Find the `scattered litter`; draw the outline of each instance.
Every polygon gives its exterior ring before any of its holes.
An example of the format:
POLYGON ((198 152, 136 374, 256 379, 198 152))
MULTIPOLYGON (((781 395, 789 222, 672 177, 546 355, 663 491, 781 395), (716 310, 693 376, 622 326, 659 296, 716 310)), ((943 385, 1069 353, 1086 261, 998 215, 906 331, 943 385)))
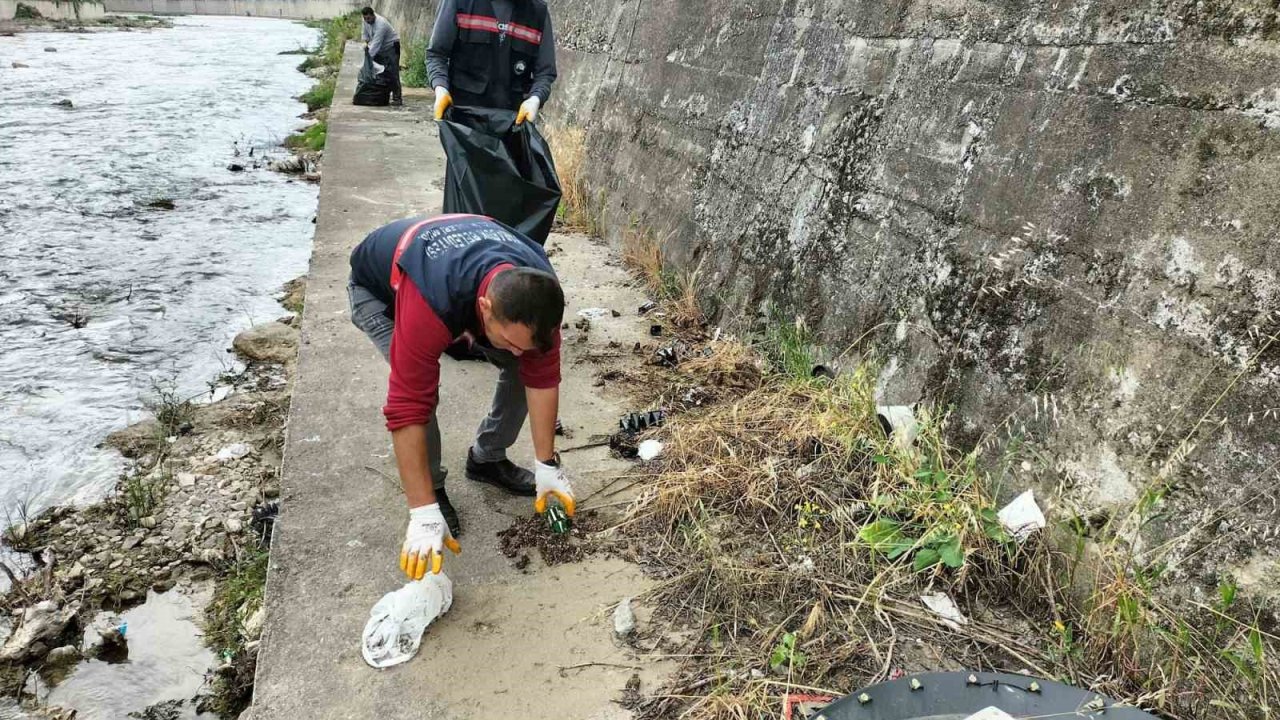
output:
POLYGON ((919 428, 912 406, 902 405, 876 406, 877 418, 886 436, 892 438, 900 449, 908 449, 913 445, 918 434, 919 428))
POLYGON ((701 406, 711 398, 711 394, 706 389, 701 386, 694 386, 686 391, 681 397, 681 401, 687 406, 701 406))
POLYGON ((650 336, 661 336, 663 333, 663 326, 659 324, 652 324, 650 328, 650 336))
POLYGON ((223 462, 242 458, 248 455, 252 450, 251 446, 245 443, 237 443, 227 446, 218 451, 215 456, 215 459, 223 462))
POLYGON ((229 385, 220 385, 213 390, 210 397, 209 403, 217 403, 227 398, 232 393, 234 388, 229 385))
POLYGON ((627 597, 618 603, 613 614, 613 620, 615 635, 620 638, 625 638, 631 635, 635 631, 636 625, 636 619, 631 605, 632 597, 627 597))
POLYGON ((367 663, 376 668, 385 668, 407 661, 416 654, 423 634, 431 622, 450 609, 452 601, 452 583, 444 573, 426 575, 422 580, 410 582, 380 599, 371 610, 363 633, 362 654, 367 663))
POLYGON ((831 367, 817 363, 812 369, 811 374, 812 377, 817 378, 836 379, 836 372, 831 367))
POLYGON ((657 409, 644 412, 633 412, 623 416, 619 422, 620 430, 634 432, 653 427, 660 427, 664 424, 666 417, 665 410, 657 409))
POLYGON ((578 311, 577 315, 590 320, 595 320, 603 318, 610 315, 611 311, 606 308, 595 307, 591 308, 585 308, 578 311))
POLYGON ((961 626, 968 624, 968 620, 946 593, 933 593, 920 596, 921 601, 932 611, 939 616, 944 624, 953 629, 959 630, 961 626))
POLYGON ((784 720, 810 720, 820 717, 819 713, 834 700, 834 696, 828 695, 800 694, 787 694, 784 699, 784 711, 783 716, 784 720))
POLYGON ((610 312, 612 317, 617 318, 621 317, 621 312, 614 310, 611 309, 610 312))
POLYGON ((641 316, 653 310, 657 307, 657 303, 653 301, 647 301, 638 308, 638 312, 641 316))
POLYGON ((1036 531, 1046 526, 1046 519, 1036 502, 1032 490, 1028 489, 998 512, 998 517, 1004 527, 1015 539, 1020 541, 1024 540, 1036 531))
POLYGON ((578 330, 585 332, 589 332, 591 325, 590 321, 587 317, 583 317, 576 321, 574 325, 578 330))
POLYGON ((1002 710, 993 706, 990 706, 971 715, 967 716, 964 720, 1014 720, 1013 717, 1002 710))
POLYGON ((679 351, 676 344, 671 345, 657 350, 655 354, 657 364, 667 367, 674 368, 679 364, 679 351))
POLYGON ((649 439, 640 443, 637 450, 638 457, 643 461, 650 461, 658 457, 662 453, 663 445, 659 440, 649 439))

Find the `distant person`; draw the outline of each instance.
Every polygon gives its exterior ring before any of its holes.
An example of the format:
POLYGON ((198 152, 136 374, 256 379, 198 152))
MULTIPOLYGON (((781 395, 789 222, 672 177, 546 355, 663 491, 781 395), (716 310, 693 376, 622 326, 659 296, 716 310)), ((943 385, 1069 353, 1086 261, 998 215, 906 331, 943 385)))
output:
POLYGON ((473 214, 401 219, 373 231, 352 251, 349 290, 351 318, 391 364, 384 414, 410 513, 400 559, 400 567, 412 580, 441 570, 444 546, 458 553, 459 518, 447 495, 436 407, 439 400, 440 357, 451 342, 461 337, 479 349, 500 371, 491 409, 465 459, 467 479, 492 484, 516 495, 535 497, 535 510, 545 513, 548 495, 556 495, 570 516, 574 513, 574 496, 554 445, 560 381, 560 330, 564 309, 564 293, 542 246, 497 221, 473 214), (508 460, 507 451, 515 442, 528 415, 534 448, 534 472, 508 460))
POLYGON ((377 15, 371 7, 366 6, 361 11, 363 19, 362 34, 369 56, 376 65, 384 66, 391 84, 391 92, 390 105, 401 106, 403 102, 400 75, 400 60, 401 46, 398 33, 384 17, 377 15))
POLYGON ((517 110, 516 124, 536 120, 539 109, 546 103, 557 75, 552 21, 545 0, 442 0, 426 57, 427 72, 435 92, 435 119, 440 120, 450 104, 517 110))

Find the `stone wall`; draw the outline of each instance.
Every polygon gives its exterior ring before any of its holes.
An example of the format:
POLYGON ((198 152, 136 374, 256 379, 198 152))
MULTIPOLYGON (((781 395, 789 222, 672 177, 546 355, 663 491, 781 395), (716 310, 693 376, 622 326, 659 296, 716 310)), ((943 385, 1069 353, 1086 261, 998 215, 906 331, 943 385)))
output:
POLYGON ((51 20, 93 20, 103 17, 106 12, 102 3, 89 1, 75 2, 68 0, 0 0, 0 20, 7 20, 15 18, 19 3, 35 9, 44 18, 51 20))
MULTIPOLYGON (((1182 537, 1168 559, 1174 570, 1212 585, 1224 565, 1253 587, 1280 586, 1270 538, 1280 520, 1272 495, 1280 453, 1280 276, 1280 12, 1273 0, 1103 0, 1066 2, 990 0, 552 0, 562 73, 546 115, 587 128, 590 186, 603 197, 613 232, 635 223, 666 239, 667 261, 697 277, 718 322, 744 330, 798 315, 833 349, 853 348, 884 363, 883 399, 954 408, 954 436, 961 444, 983 446, 1010 491, 1031 485, 1051 492, 1050 504, 1098 523, 1161 495, 1148 538, 1182 537)), ((390 1, 415 7, 430 27, 430 4, 390 1)))
POLYGON ((122 13, 162 15, 229 15, 297 19, 322 19, 340 16, 362 7, 365 3, 360 0, 104 0, 108 11, 122 13))

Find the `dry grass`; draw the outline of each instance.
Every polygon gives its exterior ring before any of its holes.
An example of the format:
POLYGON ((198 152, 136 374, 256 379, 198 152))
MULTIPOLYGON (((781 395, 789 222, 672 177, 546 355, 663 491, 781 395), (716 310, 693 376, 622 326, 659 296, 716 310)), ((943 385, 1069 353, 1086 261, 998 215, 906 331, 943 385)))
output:
POLYGON ((833 380, 809 377, 813 356, 803 324, 784 324, 754 349, 730 340, 699 343, 666 379, 668 400, 701 386, 712 401, 697 409, 680 406, 658 435, 666 444, 661 460, 646 467, 645 489, 616 531, 638 559, 662 577, 654 596, 671 628, 693 632, 682 642, 660 641, 654 650, 687 658, 681 674, 639 707, 642 718, 777 718, 784 694, 822 687, 841 693, 884 679, 895 667, 911 671, 970 668, 1020 670, 1073 682, 1157 710, 1171 718, 1269 718, 1277 680, 1273 640, 1230 590, 1214 606, 1175 609, 1157 600, 1158 573, 1136 564, 1113 543, 1077 555, 1054 548, 1044 533, 1019 544, 999 524, 989 480, 974 455, 947 444, 947 416, 924 414, 916 444, 903 448, 883 434, 872 401, 876 372, 867 366, 833 380), (972 622, 958 630, 945 627, 918 599, 925 592, 948 592, 972 622), (1073 582, 1091 577, 1089 593, 1072 592, 1073 582))
POLYGON ((586 182, 585 172, 586 154, 584 128, 557 124, 546 126, 544 135, 551 149, 561 185, 562 196, 557 219, 566 230, 584 232, 598 236, 603 229, 600 204, 594 204, 586 182))

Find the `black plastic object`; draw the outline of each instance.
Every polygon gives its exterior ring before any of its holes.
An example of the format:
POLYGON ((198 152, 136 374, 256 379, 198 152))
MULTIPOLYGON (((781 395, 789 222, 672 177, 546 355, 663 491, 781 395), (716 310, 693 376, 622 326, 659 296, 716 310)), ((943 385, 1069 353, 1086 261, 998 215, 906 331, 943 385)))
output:
POLYGON ((364 61, 358 76, 355 93, 352 101, 354 105, 369 106, 389 106, 392 86, 388 73, 384 72, 380 74, 375 73, 371 59, 366 48, 364 55, 364 61))
POLYGON ((1016 719, 1031 718, 1070 718, 1074 720, 1158 720, 1154 716, 1135 708, 1121 705, 1090 691, 1035 677, 1000 673, 971 673, 963 671, 912 675, 859 690, 827 706, 820 715, 828 720, 962 720, 988 707, 996 707, 1016 719))
POLYGON ((541 245, 546 243, 562 193, 550 149, 532 122, 515 125, 516 112, 492 108, 452 106, 439 124, 440 137, 448 161, 443 206, 444 213, 467 213, 491 217, 513 228, 541 245))
POLYGON ((620 430, 627 432, 637 432, 652 427, 659 427, 663 425, 667 416, 664 410, 658 409, 645 412, 631 412, 621 418, 619 422, 620 430))

